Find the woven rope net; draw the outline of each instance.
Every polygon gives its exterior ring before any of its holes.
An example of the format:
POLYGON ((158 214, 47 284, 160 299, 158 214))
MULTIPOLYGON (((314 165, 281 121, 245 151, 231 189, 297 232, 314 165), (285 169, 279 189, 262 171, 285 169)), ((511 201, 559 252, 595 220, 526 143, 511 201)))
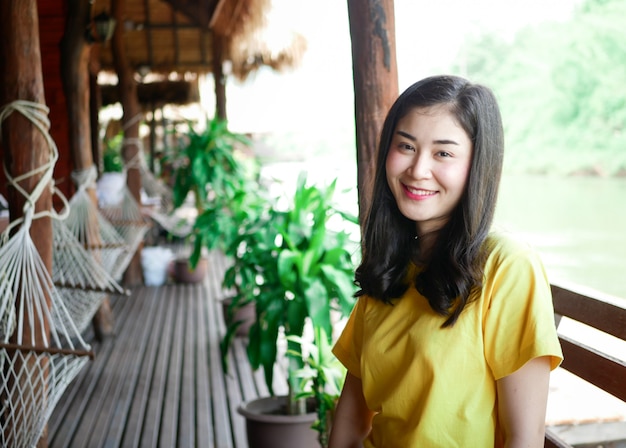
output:
POLYGON ((47 108, 43 105, 26 101, 16 101, 0 108, 0 125, 10 114, 17 112, 28 118, 45 137, 50 150, 50 159, 48 163, 37 169, 15 178, 4 168, 10 185, 26 199, 23 217, 13 220, 3 235, 0 248, 0 446, 15 447, 34 447, 42 434, 47 420, 65 389, 88 361, 91 355, 89 346, 84 342, 72 320, 30 235, 31 221, 47 216, 56 217, 53 211, 35 212, 35 205, 45 188, 51 188, 53 167, 58 157, 56 146, 48 134, 49 124, 47 108), (33 192, 25 192, 19 183, 30 176, 41 176, 33 192))
POLYGON ((105 298, 110 294, 125 294, 124 290, 94 257, 84 247, 65 224, 59 220, 54 220, 53 225, 54 244, 52 277, 72 320, 81 333, 87 328, 105 298))
POLYGON ((99 210, 90 196, 88 190, 95 188, 95 181, 96 173, 94 168, 83 172, 74 172, 73 176, 78 188, 76 192, 69 201, 68 218, 64 221, 67 227, 79 242, 92 256, 96 260, 100 262, 104 269, 115 281, 119 282, 133 255, 129 244, 113 225, 99 210))

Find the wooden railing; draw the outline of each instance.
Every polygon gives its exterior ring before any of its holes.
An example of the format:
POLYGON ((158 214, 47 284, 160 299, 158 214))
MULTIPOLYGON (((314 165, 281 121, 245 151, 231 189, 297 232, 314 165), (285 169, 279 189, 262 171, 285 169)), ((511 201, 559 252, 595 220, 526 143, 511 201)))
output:
MULTIPOLYGON (((623 401, 626 401, 626 362, 622 359, 618 359, 596 348, 589 346, 560 333, 559 338, 563 349, 564 359, 561 367, 623 401)), ((552 284, 552 291, 556 318, 558 323, 563 315, 575 321, 585 324, 626 342, 626 308, 558 286, 552 284)), ((571 446, 556 435, 549 427, 546 432, 546 447, 566 448, 571 446)))

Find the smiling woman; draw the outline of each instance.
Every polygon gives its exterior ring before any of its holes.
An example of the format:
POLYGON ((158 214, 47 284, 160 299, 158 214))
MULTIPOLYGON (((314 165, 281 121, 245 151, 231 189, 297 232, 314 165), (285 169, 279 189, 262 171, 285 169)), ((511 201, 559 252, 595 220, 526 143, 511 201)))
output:
POLYGON ((447 221, 454 207, 459 201, 464 191, 471 162, 472 144, 465 130, 458 125, 454 115, 447 106, 434 106, 426 108, 416 108, 407 114, 399 121, 392 139, 386 162, 387 181, 402 214, 416 222, 416 234, 422 238, 425 234, 439 230, 447 221))
POLYGON ((490 89, 455 76, 432 76, 413 84, 401 94, 389 111, 381 133, 371 207, 366 219, 362 243, 363 259, 355 274, 358 301, 333 351, 348 371, 336 412, 330 446, 336 448, 352 446, 377 447, 434 446, 542 446, 550 372, 563 360, 554 322, 550 286, 541 262, 533 251, 501 234, 490 232, 502 166, 504 145, 502 122, 495 97, 490 89))

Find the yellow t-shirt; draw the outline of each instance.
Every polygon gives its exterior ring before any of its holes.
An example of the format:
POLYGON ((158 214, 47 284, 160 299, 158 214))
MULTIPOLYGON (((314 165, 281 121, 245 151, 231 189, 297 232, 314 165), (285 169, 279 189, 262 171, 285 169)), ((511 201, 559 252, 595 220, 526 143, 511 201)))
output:
POLYGON ((552 370, 562 362, 562 353, 556 332, 550 288, 544 268, 538 256, 529 248, 498 235, 491 234, 486 243, 491 249, 486 263, 484 285, 479 297, 465 307, 454 327, 440 328, 445 318, 432 310, 427 300, 412 287, 392 305, 364 296, 359 299, 333 351, 349 372, 362 380, 364 394, 368 407, 375 412, 372 430, 365 443, 365 447, 387 448, 432 447, 485 447, 502 446, 497 421, 496 380, 511 374, 535 357, 550 356, 552 370))

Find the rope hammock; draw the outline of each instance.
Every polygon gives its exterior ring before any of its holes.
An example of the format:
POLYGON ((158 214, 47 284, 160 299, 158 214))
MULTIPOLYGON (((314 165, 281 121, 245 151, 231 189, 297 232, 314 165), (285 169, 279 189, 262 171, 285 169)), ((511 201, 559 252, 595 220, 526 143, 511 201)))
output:
POLYGON ((47 106, 18 99, 0 109, 0 136, 2 123, 12 112, 18 112, 31 121, 36 128, 43 134, 50 149, 50 161, 39 168, 14 179, 4 166, 8 181, 13 188, 26 199, 23 217, 12 221, 3 234, 0 249, 0 446, 23 447, 34 447, 41 436, 49 417, 65 389, 93 355, 74 324, 30 235, 31 221, 46 216, 58 218, 52 210, 35 213, 35 205, 45 189, 51 187, 53 169, 58 157, 56 146, 48 133, 49 125, 47 106), (18 184, 28 177, 42 176, 31 194, 27 192, 18 184))
POLYGON ((53 227, 54 244, 52 277, 73 322, 81 333, 87 328, 102 303, 109 293, 118 294, 125 294, 124 290, 108 273, 103 267, 83 246, 64 223, 58 220, 53 220, 53 227))
POLYGON ((191 234, 195 217, 187 217, 182 214, 181 210, 173 210, 173 204, 172 191, 163 182, 156 178, 149 170, 145 161, 142 141, 139 139, 125 139, 123 144, 131 144, 136 145, 139 149, 136 156, 130 161, 129 166, 134 166, 140 171, 142 183, 142 186, 148 197, 154 198, 158 198, 159 207, 147 207, 144 213, 171 234, 177 237, 184 238, 191 234))
MULTIPOLYGON (((109 221, 126 242, 129 248, 130 257, 132 257, 143 240, 146 233, 151 226, 144 216, 138 203, 124 182, 120 192, 120 198, 119 202, 100 207, 101 214, 109 221)), ((132 165, 126 165, 125 174, 132 165)))
POLYGON ((98 209, 89 195, 88 190, 95 188, 96 170, 92 166, 92 169, 72 172, 72 176, 77 186, 77 192, 70 198, 68 216, 64 223, 77 240, 92 256, 96 260, 100 262, 104 269, 115 281, 119 282, 133 255, 130 246, 111 223, 98 209))

